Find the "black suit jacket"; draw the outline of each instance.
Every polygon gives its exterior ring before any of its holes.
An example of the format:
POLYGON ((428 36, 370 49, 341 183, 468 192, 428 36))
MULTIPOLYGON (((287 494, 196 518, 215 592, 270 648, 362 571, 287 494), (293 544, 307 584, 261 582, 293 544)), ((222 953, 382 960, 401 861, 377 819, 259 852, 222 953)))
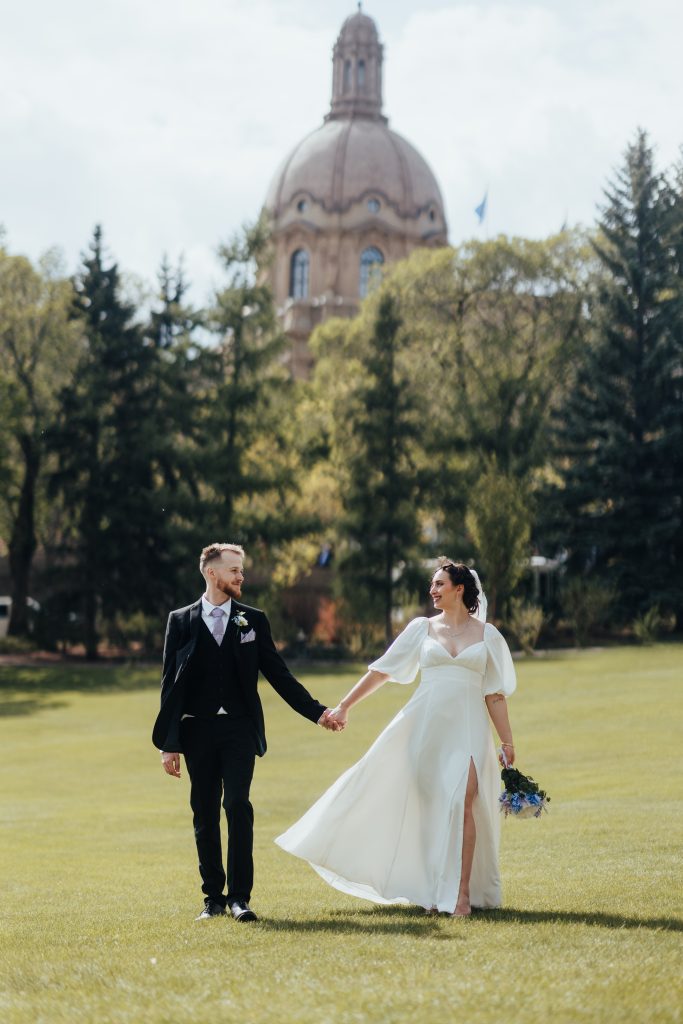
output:
MULTIPOLYGON (((317 722, 325 710, 292 675, 273 643, 268 619, 261 610, 244 605, 233 599, 223 643, 233 643, 235 652, 238 678, 257 736, 257 752, 261 757, 267 748, 263 711, 257 689, 259 670, 283 699, 296 711, 313 722, 317 722), (240 611, 248 622, 247 626, 239 626, 233 621, 240 611), (253 630, 255 639, 245 643, 240 641, 253 630)), ((201 599, 191 605, 171 612, 168 619, 164 647, 160 710, 153 729, 152 740, 157 748, 170 752, 182 752, 179 729, 186 688, 192 681, 192 663, 201 621, 201 599)))

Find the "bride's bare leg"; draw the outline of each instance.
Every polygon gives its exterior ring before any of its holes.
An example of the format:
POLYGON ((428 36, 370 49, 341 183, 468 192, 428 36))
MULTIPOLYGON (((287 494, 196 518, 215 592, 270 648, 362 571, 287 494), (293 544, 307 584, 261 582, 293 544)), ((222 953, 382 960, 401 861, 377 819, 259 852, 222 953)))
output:
POLYGON ((462 859, 461 874, 459 890, 455 911, 455 916, 465 916, 471 914, 469 887, 476 840, 476 828, 473 813, 473 803, 478 791, 478 780, 474 762, 470 758, 470 762, 465 799, 463 829, 462 859))

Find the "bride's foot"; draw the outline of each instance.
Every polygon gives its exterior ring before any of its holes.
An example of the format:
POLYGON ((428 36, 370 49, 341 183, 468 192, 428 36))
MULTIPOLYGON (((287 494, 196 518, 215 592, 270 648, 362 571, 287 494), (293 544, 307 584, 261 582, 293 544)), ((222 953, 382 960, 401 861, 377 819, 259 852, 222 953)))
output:
POLYGON ((471 907, 469 898, 459 898, 456 904, 455 910, 449 915, 453 917, 465 917, 471 915, 471 907))
POLYGON ((429 908, 424 908, 424 911, 427 916, 432 916, 437 914, 438 912, 438 908, 434 905, 433 905, 429 908))

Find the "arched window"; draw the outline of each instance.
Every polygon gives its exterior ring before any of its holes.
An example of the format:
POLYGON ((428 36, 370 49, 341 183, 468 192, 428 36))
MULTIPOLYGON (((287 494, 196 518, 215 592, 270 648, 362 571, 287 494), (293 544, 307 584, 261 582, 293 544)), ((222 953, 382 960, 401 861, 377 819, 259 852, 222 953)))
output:
POLYGON ((351 83, 352 65, 350 60, 345 60, 344 64, 343 77, 343 92, 346 93, 350 91, 351 87, 351 83))
POLYGON ((366 68, 364 60, 359 60, 357 67, 357 82, 359 91, 363 91, 365 87, 366 77, 366 68))
POLYGON ((310 261, 308 252, 302 249, 298 249, 292 254, 290 262, 290 275, 289 296, 293 298, 307 298, 309 287, 309 269, 310 261))
POLYGON ((365 297, 374 285, 381 277, 381 267, 384 262, 384 257, 381 251, 375 247, 368 247, 362 252, 360 260, 360 282, 359 293, 361 298, 365 297))

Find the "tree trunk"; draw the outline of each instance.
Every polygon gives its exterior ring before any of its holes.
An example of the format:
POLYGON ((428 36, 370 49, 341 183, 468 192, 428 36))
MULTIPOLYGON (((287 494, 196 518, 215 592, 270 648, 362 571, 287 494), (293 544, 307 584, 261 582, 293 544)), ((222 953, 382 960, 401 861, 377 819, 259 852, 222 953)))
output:
POLYGON ((492 582, 489 586, 487 596, 488 605, 487 612, 487 619, 493 623, 497 615, 498 595, 498 586, 492 582))
POLYGON ((36 548, 35 525, 35 488, 40 466, 40 455, 31 436, 23 435, 19 440, 24 462, 24 471, 17 513, 13 526, 8 548, 11 583, 12 606, 8 631, 11 636, 28 636, 29 630, 27 600, 29 596, 29 586, 32 561, 36 548))
POLYGON ((94 588, 89 584, 85 593, 84 624, 84 639, 86 651, 86 659, 95 661, 98 657, 98 638, 96 624, 97 599, 94 588))
POLYGON ((385 553, 385 585, 384 589, 385 593, 385 637, 387 645, 391 643, 393 636, 392 612, 393 600, 393 580, 392 575, 393 561, 392 557, 393 551, 393 538, 390 533, 387 537, 385 553))

